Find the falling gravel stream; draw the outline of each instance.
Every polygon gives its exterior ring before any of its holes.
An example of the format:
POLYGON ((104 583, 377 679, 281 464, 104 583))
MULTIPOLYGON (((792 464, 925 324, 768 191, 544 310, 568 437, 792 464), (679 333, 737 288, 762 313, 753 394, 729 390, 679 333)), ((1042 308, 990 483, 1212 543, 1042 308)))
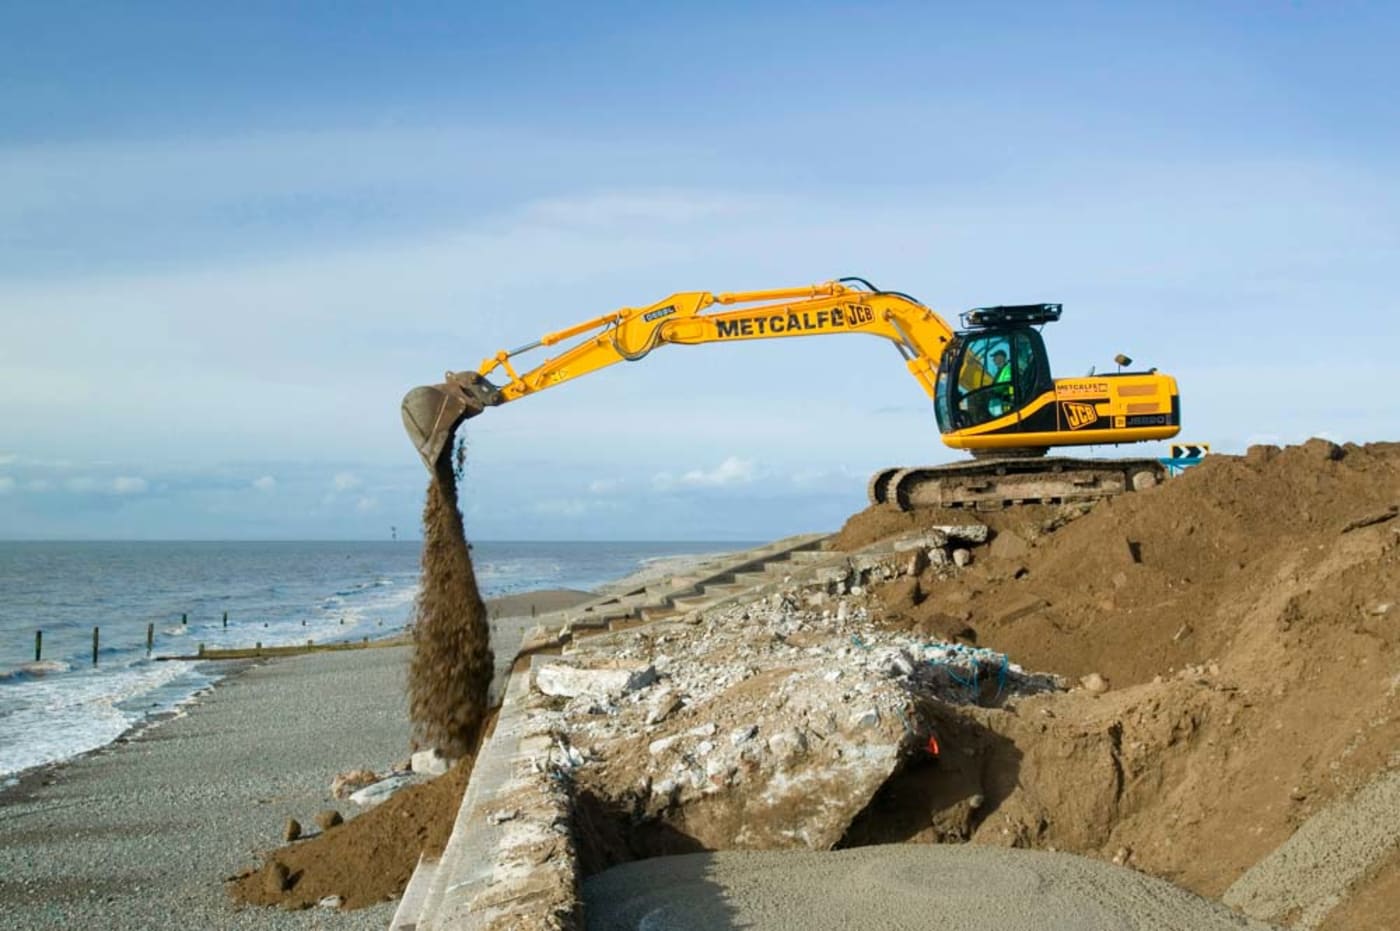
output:
MULTIPOLYGON (((408 679, 410 714, 417 740, 424 746, 437 748, 446 756, 460 757, 474 750, 485 715, 493 662, 486 609, 480 596, 458 506, 457 476, 447 455, 441 458, 429 483, 423 515, 422 577, 414 627, 414 652, 408 679)), ((456 460, 459 467, 462 461, 461 446, 456 460)))

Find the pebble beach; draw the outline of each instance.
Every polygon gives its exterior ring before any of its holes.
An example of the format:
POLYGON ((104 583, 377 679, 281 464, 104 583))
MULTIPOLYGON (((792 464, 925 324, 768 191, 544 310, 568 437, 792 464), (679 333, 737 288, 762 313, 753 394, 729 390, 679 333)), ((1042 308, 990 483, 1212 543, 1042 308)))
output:
MULTIPOLYGON (((318 810, 335 807, 349 819, 358 807, 329 795, 334 774, 364 767, 381 773, 408 756, 410 731, 404 687, 410 647, 389 647, 285 657, 223 670, 230 674, 174 716, 72 761, 30 771, 0 796, 0 925, 7 929, 99 928, 132 931, 156 928, 257 929, 308 928, 381 929, 389 925, 395 901, 351 912, 236 907, 225 893, 224 881, 254 864, 264 852, 278 846, 288 816, 310 826, 318 810)), ((582 592, 544 591, 490 602, 504 616, 556 609, 588 596, 582 592)))
MULTIPOLYGON (((125 931, 164 927, 255 929, 326 927, 327 914, 234 908, 223 891, 223 880, 250 864, 259 852, 276 845, 287 816, 309 823, 318 809, 347 805, 329 797, 331 775, 360 766, 383 770, 406 755, 408 725, 404 688, 407 646, 284 658, 242 670, 187 707, 181 715, 68 764, 34 772, 0 798, 0 905, 8 929, 100 927, 125 931)), ((384 928, 392 915, 393 903, 336 917, 336 928, 384 928)))

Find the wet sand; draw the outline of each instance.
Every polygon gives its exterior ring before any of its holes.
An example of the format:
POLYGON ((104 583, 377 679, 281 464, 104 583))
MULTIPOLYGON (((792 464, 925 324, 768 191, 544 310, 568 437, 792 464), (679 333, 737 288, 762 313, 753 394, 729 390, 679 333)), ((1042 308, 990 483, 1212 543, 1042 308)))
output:
POLYGON ((490 617, 515 617, 546 613, 566 609, 593 599, 596 595, 589 592, 572 589, 551 589, 513 594, 487 599, 486 606, 490 617))

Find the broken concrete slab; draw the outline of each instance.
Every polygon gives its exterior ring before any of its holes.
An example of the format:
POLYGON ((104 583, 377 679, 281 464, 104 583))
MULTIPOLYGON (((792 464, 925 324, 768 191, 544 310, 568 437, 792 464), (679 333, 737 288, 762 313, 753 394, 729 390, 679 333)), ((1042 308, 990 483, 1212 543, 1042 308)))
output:
POLYGON ((551 663, 534 670, 535 687, 546 696, 570 698, 585 696, 605 698, 637 691, 657 681, 656 667, 650 664, 604 668, 584 668, 562 663, 551 663))

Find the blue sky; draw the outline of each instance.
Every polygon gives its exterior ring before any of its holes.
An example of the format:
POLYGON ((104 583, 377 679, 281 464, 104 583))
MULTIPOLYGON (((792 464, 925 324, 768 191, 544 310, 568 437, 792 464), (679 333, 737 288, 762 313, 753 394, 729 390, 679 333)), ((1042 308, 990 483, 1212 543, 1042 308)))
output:
MULTIPOLYGON (((1386 4, 725 4, 517 4, 486 11, 455 4, 6 4, 0 20, 0 538, 377 538, 415 532, 425 475, 398 425, 404 390, 586 317, 681 290, 768 288, 854 274, 915 295, 949 316, 976 304, 1061 300, 1066 318, 1046 332, 1057 373, 1080 374, 1121 351, 1179 377, 1187 438, 1227 451, 1318 435, 1357 441, 1397 438, 1400 413, 1390 394, 1400 244, 1400 14, 1386 4)), ((867 473, 886 464, 947 461, 928 403, 890 348, 874 340, 835 338, 676 348, 488 413, 471 423, 467 529, 480 539, 750 539, 836 526, 862 504, 867 473)))

